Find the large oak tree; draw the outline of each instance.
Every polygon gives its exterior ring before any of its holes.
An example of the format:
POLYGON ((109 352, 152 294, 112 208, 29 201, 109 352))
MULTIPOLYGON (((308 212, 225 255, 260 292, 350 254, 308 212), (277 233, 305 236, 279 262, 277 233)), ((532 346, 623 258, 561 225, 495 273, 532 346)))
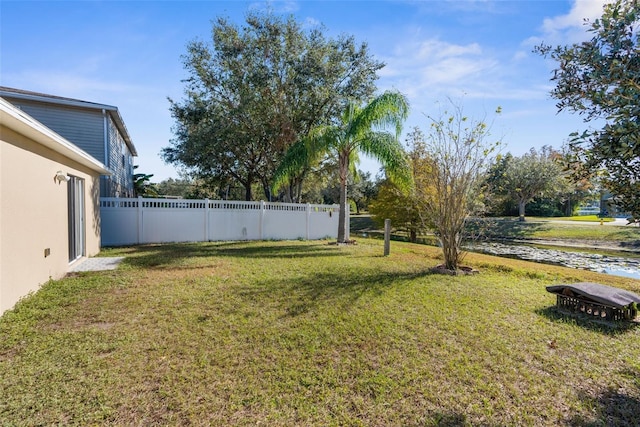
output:
MULTIPOLYGON (((195 176, 213 184, 234 181, 245 187, 245 199, 253 199, 252 188, 259 184, 269 200, 273 173, 287 149, 295 142, 306 136, 311 129, 336 119, 348 100, 365 100, 373 94, 378 71, 384 64, 373 59, 366 44, 357 45, 353 37, 326 38, 321 27, 305 30, 293 17, 283 18, 270 14, 248 13, 245 25, 241 27, 221 17, 212 23, 212 35, 210 41, 191 41, 182 60, 189 76, 185 81, 185 98, 181 101, 170 100, 175 136, 170 145, 161 151, 165 161, 181 166, 195 176)), ((299 198, 296 191, 307 170, 302 170, 298 175, 290 177, 288 194, 291 199, 299 198)))

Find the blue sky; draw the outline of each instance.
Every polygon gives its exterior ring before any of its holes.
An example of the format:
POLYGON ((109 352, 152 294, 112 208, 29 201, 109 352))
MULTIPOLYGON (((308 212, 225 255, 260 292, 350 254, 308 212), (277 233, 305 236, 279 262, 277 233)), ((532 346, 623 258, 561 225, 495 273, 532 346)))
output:
MULTIPOLYGON (((519 155, 530 149, 548 145, 559 148, 571 132, 587 128, 578 115, 559 113, 548 93, 553 86, 549 79, 555 64, 532 53, 533 47, 542 42, 554 45, 577 42, 588 38, 582 20, 600 16, 603 0, 494 1, 490 0, 444 1, 290 1, 255 2, 233 1, 2 1, 0 5, 0 85, 118 106, 139 155, 135 162, 140 165, 139 171, 154 174, 154 182, 179 175, 174 166, 164 164, 159 155, 161 148, 169 145, 173 121, 169 113, 167 97, 182 99, 185 74, 181 59, 188 41, 210 39, 211 20, 222 15, 242 25, 247 10, 269 8, 279 14, 292 14, 308 27, 323 24, 328 35, 348 34, 368 43, 372 55, 388 64, 379 72, 378 90, 394 88, 406 94, 411 101, 412 113, 405 125, 405 131, 417 126, 428 131, 427 115, 436 115, 449 97, 462 105, 467 116, 491 121, 493 138, 502 138, 504 145, 503 151, 519 155), (496 117, 493 113, 499 105, 503 113, 496 117)), ((364 158, 360 168, 376 173, 378 164, 364 158)))

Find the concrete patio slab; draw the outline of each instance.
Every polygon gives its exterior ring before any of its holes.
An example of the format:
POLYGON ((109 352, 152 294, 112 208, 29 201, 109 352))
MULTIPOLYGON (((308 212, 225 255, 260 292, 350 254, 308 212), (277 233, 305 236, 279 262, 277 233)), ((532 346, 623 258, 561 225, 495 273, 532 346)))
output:
POLYGON ((103 271, 108 270, 115 270, 125 257, 97 257, 93 258, 88 258, 81 261, 74 265, 70 270, 70 272, 103 271))

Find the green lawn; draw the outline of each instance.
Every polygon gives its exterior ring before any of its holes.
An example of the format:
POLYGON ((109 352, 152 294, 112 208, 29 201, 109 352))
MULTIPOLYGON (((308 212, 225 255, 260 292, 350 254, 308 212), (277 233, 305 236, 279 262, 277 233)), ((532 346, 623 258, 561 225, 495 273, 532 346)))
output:
POLYGON ((163 245, 106 250, 103 255, 128 257, 117 271, 84 273, 49 283, 0 319, 0 425, 270 425, 366 426, 505 425, 638 425, 640 421, 640 325, 615 329, 580 319, 560 317, 552 307, 556 299, 544 290, 549 284, 590 280, 640 292, 640 281, 588 272, 470 254, 465 261, 482 271, 478 275, 453 277, 431 274, 428 269, 439 262, 437 248, 393 242, 391 256, 384 258, 381 240, 358 239, 356 246, 337 246, 322 242, 264 242, 163 245))
MULTIPOLYGON (((599 225, 599 221, 590 221, 575 218, 589 218, 587 217, 571 217, 572 223, 564 223, 570 218, 529 218, 523 222, 518 221, 517 218, 487 218, 470 222, 470 230, 484 237, 497 238, 569 240, 581 240, 611 242, 617 242, 629 248, 640 248, 640 227, 632 226, 615 226, 599 225)), ((379 234, 383 233, 368 215, 351 216, 351 231, 356 236, 375 230, 379 234)), ((428 235, 426 240, 432 240, 428 235)))
POLYGON ((488 219, 483 222, 483 233, 489 237, 536 239, 567 240, 585 240, 623 243, 630 248, 635 247, 640 248, 640 228, 633 226, 614 226, 594 224, 585 224, 579 221, 572 223, 555 222, 549 219, 529 219, 523 223, 514 219, 488 219))
MULTIPOLYGON (((601 218, 597 215, 579 215, 575 216, 567 217, 563 217, 543 218, 549 220, 553 220, 558 221, 560 220, 565 221, 588 222, 592 222, 596 223, 603 222, 613 222, 615 219, 608 217, 601 218)), ((540 218, 538 219, 544 219, 540 218)))

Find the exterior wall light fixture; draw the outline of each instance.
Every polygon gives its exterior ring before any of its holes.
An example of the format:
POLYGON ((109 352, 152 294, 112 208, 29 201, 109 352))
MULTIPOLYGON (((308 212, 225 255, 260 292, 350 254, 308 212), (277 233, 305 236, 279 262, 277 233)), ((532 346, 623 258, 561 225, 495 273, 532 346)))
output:
POLYGON ((57 171, 55 176, 55 180, 59 182, 58 183, 64 182, 68 182, 70 178, 69 177, 67 174, 61 171, 57 171))

